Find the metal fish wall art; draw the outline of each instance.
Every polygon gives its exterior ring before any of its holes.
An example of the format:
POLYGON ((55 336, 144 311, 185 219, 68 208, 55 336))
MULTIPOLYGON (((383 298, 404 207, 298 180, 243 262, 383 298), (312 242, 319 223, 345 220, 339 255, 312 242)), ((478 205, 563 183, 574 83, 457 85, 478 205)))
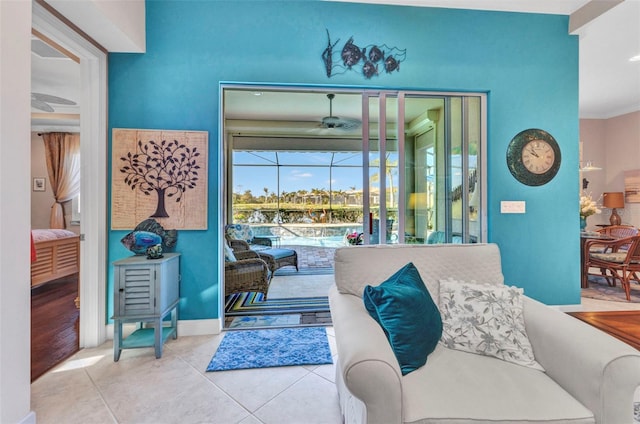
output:
POLYGON ((327 44, 321 55, 327 77, 329 78, 335 75, 343 74, 348 71, 352 71, 360 73, 367 79, 377 76, 382 72, 389 74, 400 71, 400 63, 406 59, 406 49, 400 49, 396 47, 390 47, 385 44, 370 44, 364 47, 360 47, 351 35, 341 49, 335 49, 341 39, 338 39, 332 43, 328 28, 327 31, 327 44))

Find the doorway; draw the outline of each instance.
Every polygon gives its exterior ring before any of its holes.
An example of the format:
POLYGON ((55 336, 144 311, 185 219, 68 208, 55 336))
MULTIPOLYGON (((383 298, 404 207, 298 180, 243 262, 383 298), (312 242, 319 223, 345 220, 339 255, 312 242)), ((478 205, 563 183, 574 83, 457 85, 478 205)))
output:
MULTIPOLYGON (((484 212, 484 174, 482 167, 486 135, 486 97, 480 93, 435 93, 412 91, 256 86, 226 84, 221 87, 221 153, 224 158, 224 222, 248 224, 257 236, 269 238, 280 246, 301 250, 307 245, 337 248, 354 244, 378 244, 475 243, 486 239, 484 212)), ((332 264, 325 272, 332 274, 332 264)))
POLYGON ((74 54, 80 60, 80 70, 81 92, 80 97, 81 181, 80 207, 82 214, 80 221, 81 242, 80 247, 80 263, 82 264, 79 277, 80 285, 80 320, 79 339, 80 347, 94 347, 106 341, 106 288, 107 228, 106 224, 107 204, 106 198, 107 188, 107 98, 107 51, 86 39, 51 13, 47 8, 38 2, 34 2, 32 10, 32 28, 74 54))

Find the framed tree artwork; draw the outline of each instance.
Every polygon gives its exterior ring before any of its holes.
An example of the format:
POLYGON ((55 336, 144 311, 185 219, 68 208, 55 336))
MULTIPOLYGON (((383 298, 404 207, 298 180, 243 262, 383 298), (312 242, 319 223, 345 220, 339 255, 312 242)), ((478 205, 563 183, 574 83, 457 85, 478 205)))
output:
POLYGON ((129 230, 147 218, 154 218, 165 228, 188 230, 198 230, 207 229, 207 177, 208 133, 203 131, 185 131, 130 129, 113 129, 112 138, 112 203, 111 228, 115 230, 129 230))

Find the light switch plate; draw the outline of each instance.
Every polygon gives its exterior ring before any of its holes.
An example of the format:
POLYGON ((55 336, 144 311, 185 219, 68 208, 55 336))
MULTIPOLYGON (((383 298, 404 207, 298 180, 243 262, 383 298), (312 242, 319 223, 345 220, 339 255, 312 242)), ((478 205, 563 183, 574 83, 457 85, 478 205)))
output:
POLYGON ((506 213, 526 213, 526 201, 501 201, 501 213, 505 214, 506 213))

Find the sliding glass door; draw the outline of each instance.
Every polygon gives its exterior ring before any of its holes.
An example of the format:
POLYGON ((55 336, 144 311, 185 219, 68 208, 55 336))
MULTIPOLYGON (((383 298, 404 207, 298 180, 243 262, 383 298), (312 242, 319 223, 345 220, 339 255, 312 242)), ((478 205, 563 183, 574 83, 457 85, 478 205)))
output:
POLYGON ((483 166, 486 126, 486 100, 483 94, 430 93, 413 91, 342 90, 241 86, 223 87, 223 144, 226 148, 227 208, 225 212, 227 222, 250 222, 259 230, 284 238, 297 236, 296 241, 308 243, 307 237, 330 237, 319 241, 336 246, 354 244, 353 233, 358 244, 380 244, 473 243, 485 240, 483 166))
POLYGON ((482 175, 479 165, 483 145, 484 99, 481 95, 450 96, 410 92, 368 92, 363 93, 363 121, 370 123, 363 126, 363 163, 364 199, 363 212, 366 244, 379 244, 408 243, 413 244, 436 243, 473 243, 483 240, 482 203, 482 175))

